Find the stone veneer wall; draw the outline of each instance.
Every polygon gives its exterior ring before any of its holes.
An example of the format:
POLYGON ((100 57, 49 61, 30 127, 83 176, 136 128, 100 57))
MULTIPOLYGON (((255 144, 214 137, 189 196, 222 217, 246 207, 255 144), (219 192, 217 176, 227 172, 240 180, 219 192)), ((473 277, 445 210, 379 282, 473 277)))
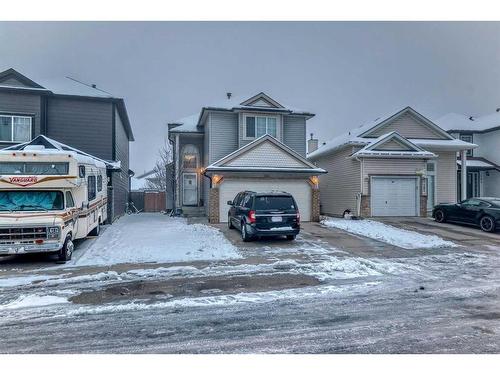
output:
POLYGON ((311 221, 315 222, 319 222, 320 216, 320 190, 317 188, 313 188, 312 191, 312 195, 311 216, 311 221))
POLYGON ((208 204, 209 212, 209 223, 218 223, 220 222, 219 211, 219 189, 220 188, 216 187, 214 188, 210 188, 209 193, 209 200, 208 204))

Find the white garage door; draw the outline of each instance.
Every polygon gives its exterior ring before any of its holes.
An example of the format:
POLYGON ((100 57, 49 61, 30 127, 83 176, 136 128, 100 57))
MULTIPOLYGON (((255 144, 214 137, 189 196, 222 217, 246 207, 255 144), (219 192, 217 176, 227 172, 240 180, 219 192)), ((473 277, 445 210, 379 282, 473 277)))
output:
POLYGON ((258 192, 268 192, 272 190, 284 191, 292 194, 299 207, 302 221, 310 221, 311 215, 311 187, 307 180, 287 179, 233 179, 225 178, 223 182, 220 186, 220 222, 227 222, 227 216, 229 208, 226 201, 232 201, 239 192, 247 190, 258 192))
POLYGON ((372 177, 371 182, 371 212, 372 216, 418 216, 418 210, 417 199, 418 195, 417 186, 418 178, 392 177, 372 177))

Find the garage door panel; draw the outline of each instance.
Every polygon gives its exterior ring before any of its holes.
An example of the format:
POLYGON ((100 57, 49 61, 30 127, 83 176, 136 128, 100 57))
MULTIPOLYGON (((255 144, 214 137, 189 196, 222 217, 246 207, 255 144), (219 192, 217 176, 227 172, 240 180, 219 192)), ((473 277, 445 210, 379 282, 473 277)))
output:
POLYGON ((270 192, 271 190, 284 191, 292 194, 296 201, 303 221, 310 221, 311 213, 311 187, 307 180, 285 179, 264 179, 260 180, 250 179, 235 179, 225 178, 223 182, 220 186, 219 194, 220 200, 220 222, 227 222, 227 216, 229 208, 226 201, 232 201, 239 192, 247 190, 258 192, 270 192))
POLYGON ((371 206, 372 216, 418 216, 417 197, 417 184, 418 180, 415 178, 393 177, 373 177, 371 185, 371 206))

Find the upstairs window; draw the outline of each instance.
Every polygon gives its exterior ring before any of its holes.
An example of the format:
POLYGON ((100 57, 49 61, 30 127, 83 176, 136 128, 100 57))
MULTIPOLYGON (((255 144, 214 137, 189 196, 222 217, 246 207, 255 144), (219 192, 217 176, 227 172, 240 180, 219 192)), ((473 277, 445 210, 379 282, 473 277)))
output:
POLYGON ((26 142, 31 140, 32 130, 32 118, 26 116, 4 115, 0 115, 0 142, 26 142))
POLYGON ((245 124, 245 134, 246 138, 257 138, 267 134, 277 138, 277 117, 253 116, 247 116, 245 124))
POLYGON ((184 146, 182 152, 182 167, 184 170, 189 169, 195 169, 198 167, 199 159, 199 155, 197 147, 193 145, 189 144, 189 145, 184 146))
MULTIPOLYGON (((473 135, 471 134, 460 134, 460 140, 470 143, 473 143, 473 135)), ((473 157, 473 150, 471 149, 472 150, 467 150, 467 156, 473 157)))

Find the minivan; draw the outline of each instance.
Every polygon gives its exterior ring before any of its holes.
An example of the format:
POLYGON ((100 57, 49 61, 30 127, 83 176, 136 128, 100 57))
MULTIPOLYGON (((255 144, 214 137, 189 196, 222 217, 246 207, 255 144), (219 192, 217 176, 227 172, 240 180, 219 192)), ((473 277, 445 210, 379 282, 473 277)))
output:
POLYGON ((290 193, 284 192, 275 192, 259 193, 251 191, 244 191, 237 194, 233 201, 226 202, 230 207, 228 214, 228 225, 229 229, 236 228, 240 230, 243 241, 249 241, 255 237, 272 236, 285 236, 289 240, 294 240, 300 229, 300 213, 296 202, 294 198, 290 193))

